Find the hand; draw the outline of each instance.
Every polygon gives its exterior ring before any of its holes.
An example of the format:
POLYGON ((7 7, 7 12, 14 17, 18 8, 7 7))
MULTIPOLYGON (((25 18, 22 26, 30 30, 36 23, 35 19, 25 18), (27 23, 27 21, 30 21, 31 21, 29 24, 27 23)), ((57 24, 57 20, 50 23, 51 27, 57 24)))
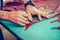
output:
POLYGON ((42 20, 41 16, 43 16, 47 18, 51 17, 50 16, 48 13, 40 11, 36 8, 30 5, 29 4, 26 8, 27 12, 29 16, 28 17, 30 18, 28 19, 32 21, 33 20, 32 15, 38 15, 38 17, 41 21, 42 20))
POLYGON ((29 23, 28 18, 27 19, 28 15, 23 11, 15 11, 8 13, 7 17, 8 15, 8 20, 21 25, 24 26, 29 23))

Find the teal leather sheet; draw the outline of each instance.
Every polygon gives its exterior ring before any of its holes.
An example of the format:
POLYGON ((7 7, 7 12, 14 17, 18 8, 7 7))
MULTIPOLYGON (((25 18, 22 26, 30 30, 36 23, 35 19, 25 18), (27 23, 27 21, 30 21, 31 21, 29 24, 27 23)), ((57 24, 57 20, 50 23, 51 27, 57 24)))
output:
POLYGON ((25 40, 60 40, 60 30, 56 28, 60 26, 60 23, 58 22, 52 22, 58 19, 58 17, 53 17, 55 18, 48 19, 35 23, 27 30, 24 29, 27 27, 22 27, 19 25, 15 24, 11 22, 0 20, 0 22, 1 22, 9 29, 19 37, 23 38, 25 40))

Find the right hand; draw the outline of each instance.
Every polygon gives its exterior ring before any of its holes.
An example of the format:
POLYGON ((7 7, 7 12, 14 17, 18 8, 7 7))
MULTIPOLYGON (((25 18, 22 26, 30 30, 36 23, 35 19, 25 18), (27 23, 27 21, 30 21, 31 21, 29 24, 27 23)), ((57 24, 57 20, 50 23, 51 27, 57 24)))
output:
POLYGON ((42 17, 41 16, 48 18, 50 18, 50 14, 45 12, 43 12, 39 10, 35 7, 30 5, 29 4, 26 8, 26 10, 29 16, 28 17, 29 20, 32 21, 33 21, 32 15, 37 15, 39 20, 42 20, 42 17))

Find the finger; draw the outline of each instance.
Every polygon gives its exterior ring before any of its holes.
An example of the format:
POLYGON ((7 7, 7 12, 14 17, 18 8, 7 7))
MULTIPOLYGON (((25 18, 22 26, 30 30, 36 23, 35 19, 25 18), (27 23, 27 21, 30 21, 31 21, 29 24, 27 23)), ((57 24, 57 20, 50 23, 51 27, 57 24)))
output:
POLYGON ((52 22, 58 20, 58 17, 54 17, 54 18, 49 19, 46 21, 52 22))
POLYGON ((28 17, 28 14, 24 12, 22 15, 26 17, 28 17))
POLYGON ((49 17, 52 16, 48 13, 45 14, 49 17))
POLYGON ((21 22, 25 24, 31 23, 28 21, 26 21, 20 18, 17 18, 17 21, 21 22))
POLYGON ((27 25, 21 22, 16 22, 22 26, 23 26, 27 25))
POLYGON ((19 11, 20 14, 18 16, 22 15, 26 17, 29 15, 25 12, 21 11, 22 12, 19 11))
POLYGON ((31 13, 27 12, 28 14, 28 18, 30 21, 34 21, 33 20, 31 13))
POLYGON ((46 13, 47 18, 50 18, 51 15, 48 13, 46 13))
POLYGON ((18 22, 15 20, 11 19, 11 22, 13 22, 22 26, 23 26, 27 25, 20 22, 18 22))
POLYGON ((19 22, 26 24, 30 23, 29 22, 20 18, 17 17, 12 19, 12 20, 19 22))
POLYGON ((21 18, 23 20, 28 21, 28 18, 27 18, 23 16, 17 16, 17 18, 21 18))
POLYGON ((38 16, 39 20, 42 20, 41 15, 39 13, 38 16))
POLYGON ((49 18, 50 15, 49 15, 45 13, 46 14, 43 14, 41 15, 47 18, 49 18))

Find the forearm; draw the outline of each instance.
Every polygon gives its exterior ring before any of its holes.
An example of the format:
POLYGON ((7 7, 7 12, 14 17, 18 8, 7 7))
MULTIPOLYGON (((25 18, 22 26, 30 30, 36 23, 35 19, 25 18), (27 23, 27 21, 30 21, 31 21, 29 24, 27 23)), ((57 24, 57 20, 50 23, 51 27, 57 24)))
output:
POLYGON ((36 5, 34 3, 33 0, 23 0, 24 4, 25 10, 28 8, 33 9, 31 8, 36 5))
POLYGON ((26 10, 31 10, 32 11, 35 10, 34 7, 35 6, 29 5, 26 7, 26 10), (32 10, 32 9, 33 9, 34 10, 32 10))
POLYGON ((24 4, 28 2, 30 0, 21 0, 25 3, 24 4))

